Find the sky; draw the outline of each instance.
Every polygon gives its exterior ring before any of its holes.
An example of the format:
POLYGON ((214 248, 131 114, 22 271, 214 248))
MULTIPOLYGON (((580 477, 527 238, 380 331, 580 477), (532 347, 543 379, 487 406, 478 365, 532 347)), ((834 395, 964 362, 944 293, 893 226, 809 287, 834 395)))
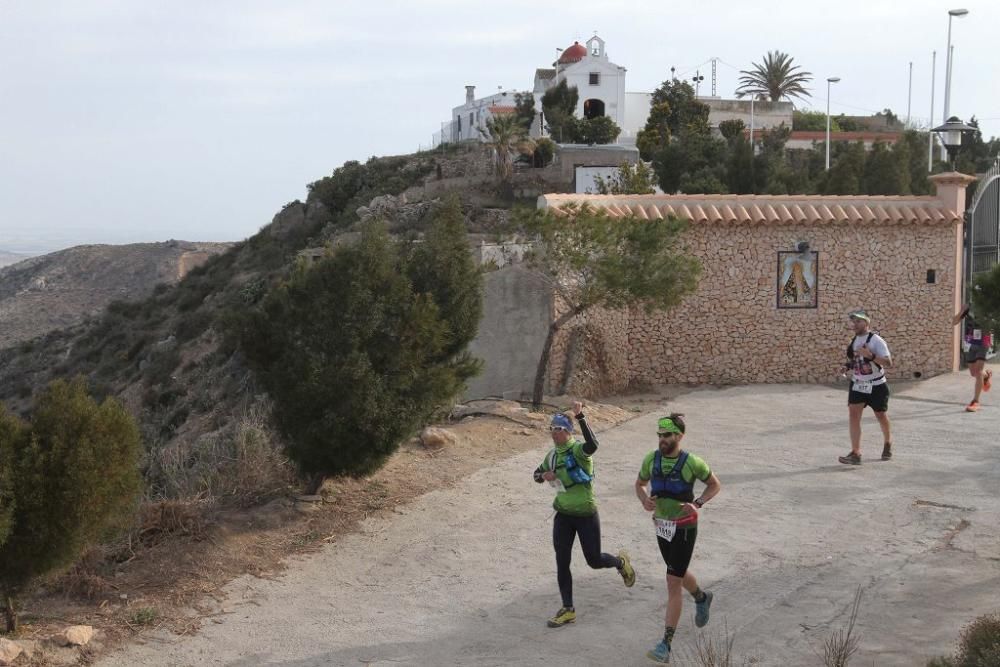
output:
POLYGON ((481 95, 501 87, 531 90, 534 68, 550 65, 561 48, 599 33, 612 61, 627 68, 627 91, 653 90, 676 67, 678 76, 705 75, 701 93, 709 93, 710 58, 718 58, 718 95, 731 97, 739 72, 771 50, 783 50, 815 76, 811 108, 826 110, 825 78, 840 76, 831 94, 832 113, 868 114, 887 107, 906 118, 909 62, 913 62, 912 119, 926 124, 930 115, 931 51, 938 50, 935 125, 940 122, 949 8, 967 7, 970 16, 955 20, 951 115, 980 117, 986 135, 1000 135, 1000 87, 994 83, 1000 61, 993 34, 1000 23, 1000 1, 978 0, 953 5, 932 0, 840 0, 836 2, 709 0, 687 3, 659 0, 506 1, 502 3, 442 0, 0 0, 0 250, 40 252, 82 243, 121 243, 175 239, 206 241, 236 241, 257 232, 286 202, 306 197, 306 187, 347 160, 411 152, 430 143, 432 134, 464 99, 464 85, 474 84, 481 95))

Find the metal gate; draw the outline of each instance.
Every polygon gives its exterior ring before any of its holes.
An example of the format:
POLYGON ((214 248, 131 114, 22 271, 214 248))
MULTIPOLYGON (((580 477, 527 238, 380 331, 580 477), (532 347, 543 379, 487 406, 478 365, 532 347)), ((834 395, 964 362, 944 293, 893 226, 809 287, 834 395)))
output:
POLYGON ((976 276, 991 271, 996 264, 1000 263, 1000 158, 980 181, 968 211, 969 226, 966 238, 966 274, 965 279, 966 295, 971 287, 976 276))

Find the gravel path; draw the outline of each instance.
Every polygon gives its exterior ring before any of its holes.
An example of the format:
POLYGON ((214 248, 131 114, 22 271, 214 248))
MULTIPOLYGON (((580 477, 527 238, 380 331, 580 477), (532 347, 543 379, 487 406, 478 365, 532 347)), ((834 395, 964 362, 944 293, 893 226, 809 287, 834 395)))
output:
MULTIPOLYGON (((895 460, 880 463, 881 441, 874 418, 866 414, 864 455, 870 460, 860 468, 840 466, 835 457, 847 451, 846 394, 840 389, 805 386, 757 386, 691 393, 671 402, 670 409, 686 413, 689 431, 684 446, 706 458, 722 481, 722 494, 704 509, 692 571, 717 595, 708 633, 735 632, 735 653, 772 665, 815 665, 824 638, 844 624, 857 586, 865 591, 858 625, 862 646, 854 665, 922 665, 928 656, 951 653, 960 627, 974 616, 1000 607, 1000 409, 995 391, 978 414, 964 414, 972 379, 958 374, 933 379, 895 392, 890 408, 897 443, 895 460)), ((550 536, 550 492, 529 475, 548 446, 475 473, 455 488, 428 495, 297 563, 276 581, 241 578, 230 585, 221 623, 208 623, 197 637, 145 634, 143 642, 98 663, 104 667, 201 665, 314 667, 330 665, 647 665, 644 654, 661 633, 665 598, 664 573, 650 520, 631 491, 642 456, 653 447, 656 411, 600 434, 597 483, 606 551, 629 548, 638 573, 637 586, 626 591, 614 570, 587 570, 578 546, 573 558, 578 622, 562 630, 548 630, 543 623, 559 606, 550 536)), ((672 664, 694 665, 693 605, 686 600, 672 664)))

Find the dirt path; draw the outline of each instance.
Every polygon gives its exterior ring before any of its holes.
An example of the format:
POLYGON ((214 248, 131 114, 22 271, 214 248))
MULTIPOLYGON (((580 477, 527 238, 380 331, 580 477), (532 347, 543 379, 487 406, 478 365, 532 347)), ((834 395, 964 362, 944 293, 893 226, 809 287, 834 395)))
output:
MULTIPOLYGON (((962 412, 969 389, 968 375, 934 379, 897 393, 891 405, 898 451, 892 463, 875 462, 881 443, 873 418, 865 418, 865 454, 873 461, 857 469, 837 465, 836 456, 846 451, 845 393, 829 388, 772 385, 699 392, 678 398, 669 407, 686 413, 689 427, 687 447, 708 459, 724 484, 723 493, 704 510, 693 571, 717 595, 709 631, 735 631, 737 654, 760 657, 766 665, 816 665, 822 640, 844 623, 856 586, 865 589, 859 624, 863 645, 855 665, 915 665, 933 655, 950 653, 960 626, 978 614, 997 609, 1000 586, 1000 444, 1000 412, 994 392, 978 415, 962 412)), ((295 564, 278 580, 239 579, 230 585, 218 624, 208 624, 198 636, 145 635, 144 642, 99 663, 105 667, 141 665, 198 665, 315 667, 330 665, 645 665, 644 654, 663 629, 664 573, 648 516, 639 507, 631 488, 642 455, 652 447, 655 412, 603 433, 598 458, 598 490, 606 549, 630 548, 640 579, 627 591, 614 571, 588 571, 578 550, 573 554, 578 624, 555 632, 544 627, 544 619, 559 607, 550 539, 550 493, 529 478, 546 445, 471 475, 452 490, 434 492, 295 564)), ((692 665, 694 628, 687 602, 671 664, 692 665)))

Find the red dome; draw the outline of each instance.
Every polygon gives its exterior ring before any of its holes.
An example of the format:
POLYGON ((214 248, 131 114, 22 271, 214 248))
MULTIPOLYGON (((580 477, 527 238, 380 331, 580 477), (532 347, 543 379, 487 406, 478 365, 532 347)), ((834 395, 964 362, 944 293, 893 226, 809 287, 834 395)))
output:
POLYGON ((586 47, 582 45, 578 42, 574 42, 574 44, 563 51, 558 61, 561 64, 566 64, 578 62, 588 55, 588 51, 586 47))

